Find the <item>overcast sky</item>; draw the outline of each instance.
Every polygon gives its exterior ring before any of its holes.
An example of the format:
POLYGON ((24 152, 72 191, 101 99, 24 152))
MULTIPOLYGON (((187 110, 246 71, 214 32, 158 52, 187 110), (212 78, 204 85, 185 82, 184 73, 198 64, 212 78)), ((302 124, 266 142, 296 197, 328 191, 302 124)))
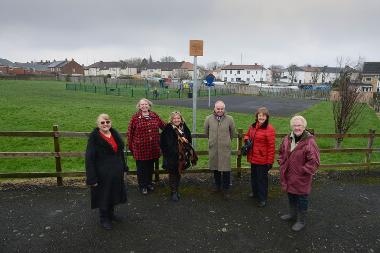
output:
POLYGON ((361 57, 368 61, 380 61, 380 1, 376 0, 194 0, 190 1, 176 0, 109 0, 105 1, 89 0, 2 0, 0 4, 0 57, 19 62, 73 58, 81 64, 89 65, 97 61, 116 61, 133 57, 150 57, 157 61, 163 56, 173 56, 178 60, 194 61, 189 55, 189 39, 204 39, 204 56, 198 58, 198 63, 205 65, 213 60, 220 63, 249 64, 258 63, 266 65, 279 64, 286 66, 291 63, 335 66, 337 57, 349 58, 354 61, 361 57))

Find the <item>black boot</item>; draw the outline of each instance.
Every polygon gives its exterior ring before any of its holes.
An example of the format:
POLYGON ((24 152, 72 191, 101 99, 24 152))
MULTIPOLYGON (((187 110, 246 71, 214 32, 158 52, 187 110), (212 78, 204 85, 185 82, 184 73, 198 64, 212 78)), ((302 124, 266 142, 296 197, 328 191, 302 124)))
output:
POLYGON ((110 220, 116 222, 122 222, 123 220, 123 218, 121 216, 115 215, 114 211, 114 207, 111 207, 109 213, 110 220))
POLYGON ((292 230, 297 232, 301 230, 305 227, 306 223, 306 211, 304 210, 300 211, 298 211, 297 214, 297 222, 292 226, 292 230))
POLYGON ((100 223, 103 229, 104 228, 106 230, 112 230, 112 225, 109 215, 109 210, 99 209, 100 219, 100 223))
POLYGON ((178 192, 172 192, 171 195, 171 200, 175 202, 178 202, 179 201, 179 197, 178 192))

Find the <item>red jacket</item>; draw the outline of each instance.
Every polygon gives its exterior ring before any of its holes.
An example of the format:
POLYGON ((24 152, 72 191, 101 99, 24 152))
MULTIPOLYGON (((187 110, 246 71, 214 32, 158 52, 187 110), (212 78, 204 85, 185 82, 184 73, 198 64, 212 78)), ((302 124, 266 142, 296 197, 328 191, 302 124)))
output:
POLYGON ((244 140, 246 141, 249 139, 253 140, 253 148, 251 148, 247 154, 247 161, 253 164, 257 164, 261 165, 266 164, 273 164, 275 155, 275 129, 269 124, 265 127, 259 127, 259 123, 256 123, 255 127, 251 126, 248 131, 245 135, 244 140))
POLYGON ((309 132, 305 131, 293 151, 290 151, 292 139, 290 135, 285 136, 280 148, 278 161, 280 166, 280 179, 282 188, 285 192, 302 195, 311 193, 312 177, 320 165, 320 157, 319 150, 314 137, 309 132))
POLYGON ((145 118, 139 110, 132 117, 129 124, 127 136, 128 140, 128 148, 132 153, 135 160, 149 160, 156 159, 160 157, 160 150, 159 141, 160 135, 159 131, 160 127, 163 130, 165 126, 165 122, 161 120, 157 114, 153 112, 149 112, 149 119, 145 118))

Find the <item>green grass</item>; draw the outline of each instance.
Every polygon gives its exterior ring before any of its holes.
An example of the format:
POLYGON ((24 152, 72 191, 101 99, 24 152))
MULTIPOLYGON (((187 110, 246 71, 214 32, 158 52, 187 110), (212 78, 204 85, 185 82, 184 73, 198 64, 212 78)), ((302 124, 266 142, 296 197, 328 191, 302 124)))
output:
MULTIPOLYGON (((136 98, 70 91, 65 89, 65 82, 47 81, 24 81, 0 80, 0 112, 2 116, 0 131, 51 131, 54 124, 59 125, 59 131, 91 131, 95 125, 96 116, 104 112, 110 114, 113 120, 113 126, 121 132, 126 132, 131 115, 136 111, 135 105, 140 97, 136 98)), ((0 172, 55 171, 54 158, 5 158, 0 160, 0 172)), ((53 138, 0 137, 0 151, 53 151, 53 138)), ((322 102, 301 113, 308 121, 308 127, 313 128, 316 133, 334 133, 334 127, 330 102, 322 102)), ((356 133, 367 133, 370 128, 379 131, 380 121, 369 107, 365 109, 360 120, 351 132, 356 133)), ((365 154, 322 154, 322 163, 363 162, 365 154)), ((192 124, 192 109, 169 106, 154 105, 152 109, 160 115, 166 121, 171 111, 180 110, 183 114, 190 128, 192 124)), ((85 151, 86 138, 61 138, 61 151, 85 151)), ((63 171, 84 171, 84 163, 82 158, 62 158, 63 171)), ((231 113, 235 120, 237 127, 246 130, 253 120, 253 111, 251 114, 237 113, 231 113)), ((289 133, 289 117, 271 117, 271 122, 276 129, 277 133, 289 133)), ((366 147, 367 139, 345 139, 342 147, 366 147)), ((203 132, 203 122, 206 116, 210 114, 210 110, 198 109, 197 114, 197 132, 203 132)), ((334 147, 334 139, 318 139, 318 145, 322 148, 329 148, 334 147)), ((204 138, 197 141, 197 150, 207 150, 207 142, 204 138)), ((201 155, 198 167, 207 167, 207 157, 201 155)), ((135 166, 133 160, 129 157, 129 163, 132 170, 135 166)), ((374 154, 373 160, 380 161, 380 154, 374 154)), ((375 139, 375 146, 380 147, 380 141, 375 139)), ((234 158, 231 163, 236 167, 234 158)), ((245 161, 242 166, 249 166, 245 161)), ((277 139, 277 147, 281 140, 277 139)))

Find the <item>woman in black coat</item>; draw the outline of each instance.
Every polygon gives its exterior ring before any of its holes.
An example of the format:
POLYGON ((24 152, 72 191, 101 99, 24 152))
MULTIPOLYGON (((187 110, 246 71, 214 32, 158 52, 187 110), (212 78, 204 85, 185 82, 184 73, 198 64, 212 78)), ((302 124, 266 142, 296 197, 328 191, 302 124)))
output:
POLYGON ((124 158, 124 144, 118 132, 112 128, 110 117, 106 114, 100 114, 97 119, 97 127, 92 132, 89 137, 86 152, 85 162, 86 168, 86 183, 91 186, 91 209, 99 208, 100 222, 103 228, 108 230, 112 229, 112 225, 111 221, 121 221, 121 218, 114 215, 114 205, 121 203, 125 203, 127 199, 126 193, 126 189, 124 181, 128 168, 124 158))
POLYGON ((186 125, 182 116, 180 112, 171 112, 170 122, 166 126, 160 136, 160 147, 163 154, 163 168, 168 171, 169 175, 169 184, 171 192, 171 199, 174 201, 179 201, 179 196, 178 189, 181 176, 181 173, 191 165, 196 163, 197 159, 196 155, 194 151, 191 146, 192 139, 190 130, 186 125))

